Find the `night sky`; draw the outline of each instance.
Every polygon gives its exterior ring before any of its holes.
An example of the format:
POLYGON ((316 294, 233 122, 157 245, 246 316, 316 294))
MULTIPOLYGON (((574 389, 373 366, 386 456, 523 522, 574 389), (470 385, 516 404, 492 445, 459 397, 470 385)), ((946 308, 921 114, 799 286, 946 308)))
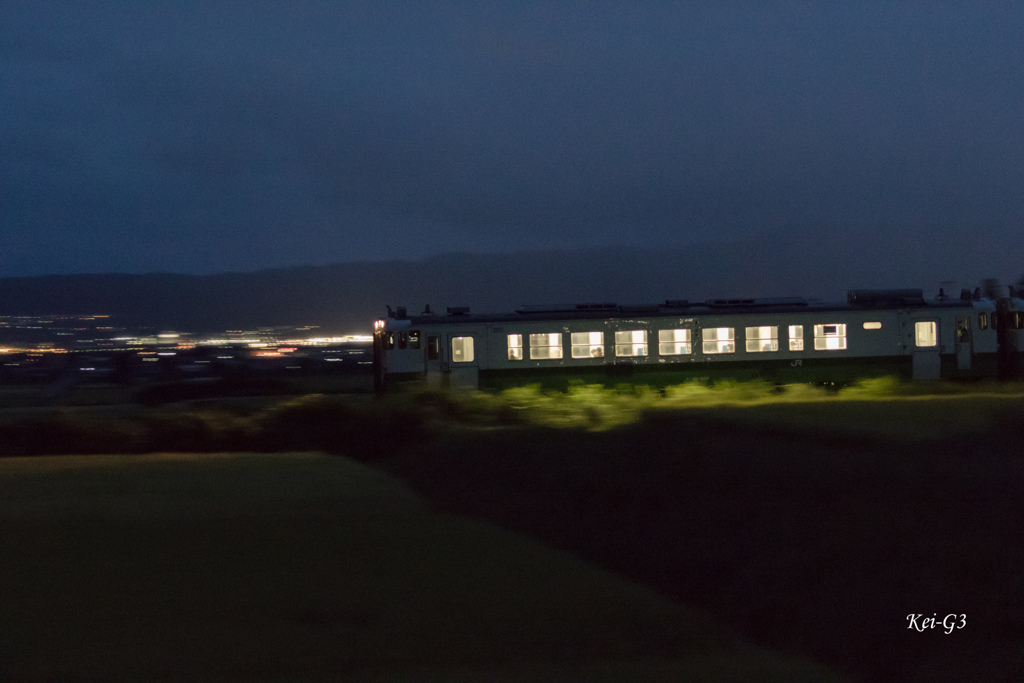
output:
POLYGON ((213 2, 57 2, 3 0, 0 11, 0 276, 108 272, 209 273, 366 260, 417 259, 450 252, 486 253, 626 245, 672 247, 705 242, 840 239, 854 261, 893 247, 893 235, 933 241, 968 274, 1017 277, 1024 269, 1024 13, 1018 3, 634 3, 213 2))

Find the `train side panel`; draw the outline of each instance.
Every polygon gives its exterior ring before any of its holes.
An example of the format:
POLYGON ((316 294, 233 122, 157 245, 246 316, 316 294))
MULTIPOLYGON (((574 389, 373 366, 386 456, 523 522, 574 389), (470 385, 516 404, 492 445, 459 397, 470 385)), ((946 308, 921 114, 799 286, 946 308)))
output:
MULTIPOLYGON (((691 380, 712 380, 716 378, 757 379, 779 382, 846 382, 865 377, 895 375, 913 379, 995 377, 1000 333, 1012 340, 1018 358, 1024 349, 1024 331, 1012 327, 1013 318, 1006 314, 1007 330, 996 330, 996 305, 983 300, 896 308, 824 307, 817 309, 699 311, 691 315, 575 315, 536 317, 508 315, 491 317, 459 315, 380 321, 379 346, 382 387, 417 380, 437 387, 498 388, 537 383, 550 388, 563 388, 572 382, 615 384, 622 382, 665 386, 691 380)), ((1015 311, 1024 316, 1024 302, 1017 300, 1015 311)))

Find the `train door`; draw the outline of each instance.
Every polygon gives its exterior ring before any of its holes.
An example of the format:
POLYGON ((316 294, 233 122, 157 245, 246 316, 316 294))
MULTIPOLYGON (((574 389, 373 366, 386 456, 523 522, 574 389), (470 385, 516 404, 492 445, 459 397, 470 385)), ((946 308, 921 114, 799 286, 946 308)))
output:
POLYGON ((445 352, 446 348, 443 336, 438 334, 427 334, 424 352, 425 356, 425 372, 427 385, 433 387, 441 387, 446 384, 448 369, 448 365, 445 352))
POLYGON ((456 332, 448 334, 447 349, 450 355, 449 372, 449 387, 456 389, 476 389, 479 385, 479 358, 482 351, 479 347, 477 336, 468 332, 456 332))
POLYGON ((469 332, 453 332, 443 334, 427 335, 426 353, 426 381, 429 386, 462 389, 476 389, 479 385, 479 358, 482 352, 477 335, 469 332))
POLYGON ((971 317, 968 315, 958 315, 956 321, 956 332, 955 343, 957 366, 958 371, 970 371, 972 365, 973 347, 971 329, 971 317))
POLYGON ((910 318, 911 325, 908 331, 912 345, 912 379, 917 380, 935 380, 941 378, 941 364, 939 338, 939 321, 934 318, 910 318))

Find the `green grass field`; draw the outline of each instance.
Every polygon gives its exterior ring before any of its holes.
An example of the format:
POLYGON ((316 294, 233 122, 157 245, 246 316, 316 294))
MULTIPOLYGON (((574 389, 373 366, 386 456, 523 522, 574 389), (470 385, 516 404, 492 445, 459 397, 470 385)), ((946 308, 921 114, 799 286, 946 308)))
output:
POLYGON ((742 644, 713 616, 689 609, 555 549, 479 521, 438 513, 396 479, 347 459, 311 453, 0 458, 0 680, 688 680, 838 680, 819 667, 742 644))
POLYGON ((834 392, 817 387, 747 384, 685 385, 658 392, 639 387, 574 386, 562 394, 524 388, 491 395, 414 391, 385 397, 328 395, 201 399, 154 407, 135 404, 51 407, 16 405, 0 410, 0 456, 0 469, 0 586, 15 586, 0 598, 0 679, 167 678, 210 679, 380 677, 534 680, 539 677, 740 680, 818 676, 799 661, 731 644, 726 628, 752 642, 874 680, 1019 680, 1024 651, 1024 392, 1019 384, 913 384, 875 380, 834 392), (963 633, 908 633, 903 622, 910 612, 969 613, 971 626, 963 633), (623 582, 595 567, 610 569, 638 585, 623 582))

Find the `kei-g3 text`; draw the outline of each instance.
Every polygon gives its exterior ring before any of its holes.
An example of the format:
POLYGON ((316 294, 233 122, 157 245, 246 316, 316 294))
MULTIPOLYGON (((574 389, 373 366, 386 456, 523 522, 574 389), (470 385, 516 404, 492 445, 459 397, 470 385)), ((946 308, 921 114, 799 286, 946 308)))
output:
POLYGON ((946 634, 950 634, 953 630, 965 628, 966 624, 966 614, 948 614, 941 621, 937 617, 937 612, 930 617, 926 617, 922 614, 907 614, 908 628, 921 632, 939 627, 943 628, 946 634))

